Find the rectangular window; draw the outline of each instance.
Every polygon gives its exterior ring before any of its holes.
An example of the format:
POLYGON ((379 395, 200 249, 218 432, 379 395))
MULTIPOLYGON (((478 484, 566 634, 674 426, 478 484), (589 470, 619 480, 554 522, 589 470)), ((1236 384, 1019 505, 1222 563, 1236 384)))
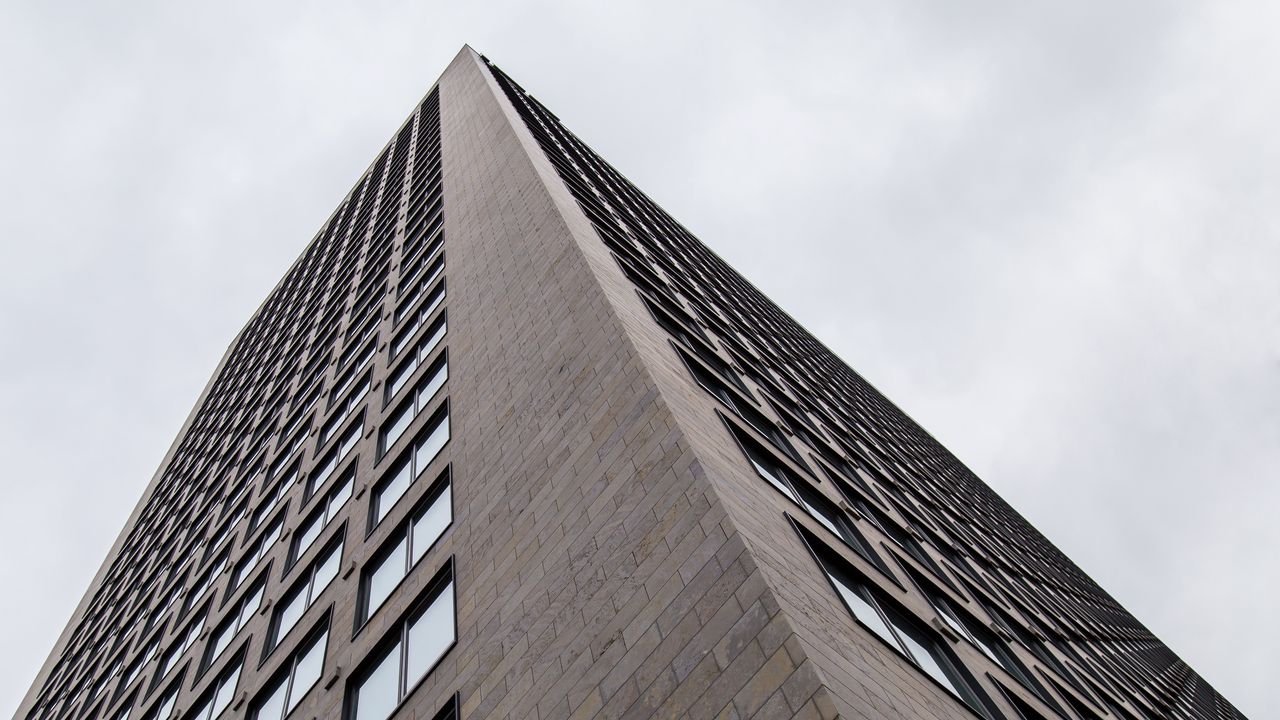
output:
POLYGON ((420 307, 410 315, 399 315, 400 311, 409 308, 410 304, 402 305, 397 312, 396 324, 403 320, 407 320, 407 325, 396 337, 392 344, 391 357, 395 357, 408 341, 443 302, 446 290, 445 283, 442 279, 427 295, 420 307))
POLYGON ((195 709, 183 720, 214 720, 220 717, 233 700, 237 687, 240 673, 243 663, 243 656, 221 674, 216 682, 195 705, 195 709))
POLYGON ((370 504, 371 529, 381 521, 414 481, 431 463, 449 440, 449 426, 448 407, 447 402, 427 424, 417 437, 412 445, 373 488, 370 504))
POLYGON ((252 720, 281 720, 293 711, 307 693, 320 679, 323 673, 324 661, 327 643, 328 627, 326 622, 320 631, 314 633, 290 659, 280 675, 273 680, 259 700, 254 703, 249 715, 252 720))
POLYGON ((157 702, 152 711, 147 714, 145 720, 169 720, 173 715, 177 699, 182 683, 182 678, 180 677, 165 690, 161 700, 157 702))
POLYGON ((306 611, 337 575, 342 560, 343 544, 340 535, 338 540, 334 543, 309 567, 301 580, 281 599, 274 613, 266 645, 268 655, 290 631, 306 611))
POLYGON ((227 555, 224 553, 200 578, 192 587, 188 594, 184 604, 184 612, 194 606, 216 582, 218 577, 224 570, 228 561, 227 555))
POLYGON ((361 626, 380 606, 442 535, 452 522, 452 500, 449 474, 447 469, 423 498, 409 518, 388 540, 374 558, 367 564, 360 581, 360 597, 357 615, 357 627, 361 626))
POLYGON ((311 546, 322 533, 327 524, 333 520, 352 494, 355 473, 353 468, 345 473, 342 480, 327 495, 312 514, 300 524, 290 549, 289 562, 290 566, 306 553, 311 546))
POLYGON ((355 676, 348 693, 346 717, 352 720, 386 720, 401 702, 434 667, 456 641, 455 601, 452 568, 451 563, 428 584, 426 593, 414 604, 404 620, 396 624, 378 650, 372 655, 375 659, 355 676))
POLYGON ((418 415, 426 408, 448 379, 448 370, 447 355, 443 355, 415 386, 410 396, 384 421, 379 443, 379 453, 384 454, 397 441, 418 415))
POLYGON ((308 479, 308 497, 325 483, 358 442, 364 430, 363 418, 348 429, 339 439, 337 443, 327 454, 308 479))
POLYGON ((888 603, 870 586, 858 580, 853 574, 834 562, 823 559, 822 565, 827 577, 849 611, 859 623, 903 655, 925 673, 984 717, 991 717, 988 700, 982 696, 972 680, 943 640, 905 612, 888 603))
POLYGON ((858 531, 851 519, 830 500, 806 481, 797 475, 769 452, 746 434, 731 425, 727 425, 758 476, 805 510, 807 514, 849 546, 865 559, 887 573, 883 561, 863 535, 858 531))
POLYGON ((371 387, 371 373, 366 373, 345 398, 335 407, 340 407, 322 427, 319 435, 318 446, 324 447, 342 425, 355 411, 371 387))
POLYGON ((204 657, 201 664, 201 671, 211 666, 229 646, 236 635, 250 620, 260 607, 265 588, 265 577, 238 603, 236 609, 229 613, 226 618, 212 633, 207 643, 204 657))
MULTIPOLYGON (((447 314, 443 314, 424 335, 423 339, 414 347, 410 357, 403 362, 390 373, 387 383, 387 388, 383 402, 388 403, 403 387, 422 362, 426 361, 434 350, 445 336, 447 331, 447 314)), ((397 355, 396 348, 393 344, 392 358, 397 355)), ((412 337, 412 334, 405 334, 405 341, 412 337)))
POLYGON ((189 624, 181 636, 169 648, 162 657, 152 683, 153 688, 165 679, 169 672, 173 670, 184 653, 195 641, 203 630, 208 611, 202 611, 199 616, 189 624))
POLYGON ((249 532, 253 532, 271 512, 275 510, 286 495, 291 485, 297 480, 299 466, 295 465, 286 472, 282 474, 278 480, 268 479, 269 488, 263 492, 257 507, 254 511, 250 521, 249 532))
POLYGON ((232 573, 228 593, 233 593, 254 569, 270 550, 272 546, 280 537, 283 524, 283 518, 278 518, 270 526, 254 544, 252 550, 243 557, 236 565, 232 573))

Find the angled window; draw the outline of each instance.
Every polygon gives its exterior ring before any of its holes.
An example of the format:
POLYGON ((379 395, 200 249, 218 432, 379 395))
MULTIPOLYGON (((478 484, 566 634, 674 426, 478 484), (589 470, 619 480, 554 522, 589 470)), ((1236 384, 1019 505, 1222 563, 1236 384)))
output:
POLYGON ((228 594, 234 593, 259 564, 280 537, 283 524, 283 517, 275 519, 271 524, 254 543, 252 548, 236 565, 232 572, 229 587, 228 594))
POLYGON ((116 691, 117 696, 131 685, 133 681, 139 677, 143 668, 154 658, 159 646, 159 632, 149 642, 142 652, 125 668, 123 678, 116 691))
POLYGON ((395 322, 398 326, 401 321, 406 321, 406 325, 393 340, 391 348, 391 354, 394 358, 426 320, 440 307, 445 296, 445 284, 442 279, 427 293, 420 306, 414 309, 411 302, 400 306, 395 322))
POLYGON ((248 532, 252 532, 276 509, 287 494, 290 487, 298 478, 298 466, 294 465, 287 471, 281 474, 278 479, 268 479, 268 486, 259 499, 259 503, 252 515, 248 532))
POLYGON ((452 501, 449 474, 447 469, 418 504, 408 519, 385 543, 373 559, 368 562, 361 576, 357 617, 357 628, 376 611, 441 536, 452 522, 452 501))
POLYGON ((216 582, 219 575, 225 570, 228 560, 225 552, 209 569, 205 571, 193 585, 188 593, 184 603, 184 612, 192 607, 202 599, 204 595, 216 582))
POLYGON ((343 476, 309 516, 301 522, 296 532, 290 548, 289 561, 290 566, 305 554, 327 526, 335 518, 351 496, 355 477, 355 469, 351 467, 343 476))
POLYGON ((201 612, 197 618, 188 624, 182 634, 169 648, 162 657, 152 683, 153 689, 167 677, 168 673, 174 669, 182 655, 196 640, 204 628, 208 610, 201 612))
POLYGON ((249 621, 260 607, 265 589, 265 577, 244 596, 236 606, 210 635, 201 664, 201 672, 211 666, 229 646, 236 635, 249 621))
POLYGON ((410 395, 384 420, 379 442, 380 454, 384 454, 403 434, 413 421, 431 402, 447 380, 448 376, 448 368, 447 355, 443 353, 413 389, 410 395))
POLYGON ((345 717, 351 720, 386 720, 402 701, 435 666, 456 641, 456 618, 452 567, 450 563, 433 579, 402 621, 398 622, 371 656, 372 660, 355 675, 347 693, 345 717))
POLYGON ((706 369, 704 365, 692 358, 686 351, 677 347, 678 352, 692 376, 702 387, 773 444, 785 454, 798 461, 798 457, 780 429, 740 394, 730 389, 728 384, 716 374, 706 369))
POLYGON ((1028 668, 1018 659, 1005 642, 949 600, 940 592, 930 587, 919 578, 915 578, 918 585, 925 591, 940 617, 955 634, 967 640, 995 663, 1005 670, 1020 683, 1056 710, 1063 712, 1052 697, 1034 677, 1028 668))
POLYGON ((333 405, 336 409, 331 417, 322 427, 319 434, 318 446, 323 447, 333 437, 348 418, 352 416, 371 387, 371 372, 366 372, 346 396, 333 405))
POLYGON ((145 720, 170 720, 174 715, 177 698, 182 686, 182 678, 180 674, 165 690, 149 712, 145 715, 145 720))
POLYGON ((823 559, 822 564, 827 576, 846 607, 858 622, 904 656, 933 679, 984 717, 993 717, 989 703, 944 640, 907 613, 884 600, 877 591, 835 562, 823 559))
MULTIPOLYGON (((428 330, 402 363, 390 372, 387 382, 384 404, 388 404, 391 400, 404 386, 420 365, 428 359, 447 333, 447 315, 442 313, 440 317, 428 330)), ((393 353, 394 358, 399 353, 393 353)))
POLYGON ((243 655, 221 673, 216 681, 195 704, 192 712, 185 716, 184 720, 214 720, 220 717, 232 702, 236 691, 243 662, 243 655))
POLYGON ((363 432, 364 424, 363 418, 351 426, 339 439, 335 445, 328 451, 321 462, 308 478, 307 497, 309 497, 325 483, 358 442, 363 432))
POLYGON ((265 649, 268 654, 277 646, 336 576, 340 567, 343 549, 343 542, 339 533, 338 539, 327 548, 312 565, 308 567, 301 579, 283 596, 277 605, 272 620, 265 649))
POLYGON ((757 475, 803 509, 810 516, 868 561, 887 573, 888 571, 880 557, 847 515, 821 493, 750 437, 730 424, 726 423, 757 475))
POLYGON ((370 527, 376 526, 408 489, 421 472, 427 468, 449 440, 449 422, 447 402, 430 420, 416 438, 412 445, 378 482, 373 489, 370 504, 370 527))
MULTIPOLYGON (((416 297, 422 293, 422 288, 428 286, 442 274, 444 263, 444 256, 440 255, 432 261, 432 258, 443 244, 437 241, 432 243, 428 249, 415 257, 406 257, 401 264, 402 288, 409 289, 409 293, 416 297), (421 272, 428 261, 432 262, 423 275, 422 279, 414 279, 421 272)), ((413 305, 412 300, 400 306, 396 312, 395 321, 396 325, 402 320, 408 306, 413 305)))
POLYGON ((281 720, 294 710, 306 694, 320 679, 323 673, 325 655, 327 644, 328 627, 327 622, 307 639, 288 661, 280 673, 271 680, 264 692, 251 708, 249 716, 252 720, 281 720))
POLYGON ((331 400, 342 396, 361 370, 363 370, 373 357, 376 349, 377 337, 366 343, 352 343, 339 359, 338 366, 343 371, 331 394, 331 400))

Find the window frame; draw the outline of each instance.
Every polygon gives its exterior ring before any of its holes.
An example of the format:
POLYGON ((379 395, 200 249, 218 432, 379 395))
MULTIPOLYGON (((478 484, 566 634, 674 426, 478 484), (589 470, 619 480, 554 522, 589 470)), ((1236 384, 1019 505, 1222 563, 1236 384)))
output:
MULTIPOLYGON (((408 444, 383 471, 376 482, 371 485, 367 516, 368 524, 365 538, 372 534, 379 524, 408 492, 427 469, 444 453, 452 439, 451 414, 450 398, 446 395, 440 406, 423 425, 408 444), (383 510, 382 494, 407 464, 410 477, 404 490, 383 510), (419 462, 418 454, 423 444, 441 427, 445 428, 446 437, 434 454, 420 467, 416 467, 419 462)), ((392 455, 388 454, 383 459, 392 455)))
POLYGON ((450 556, 403 612, 392 624, 348 679, 342 705, 341 720, 356 720, 358 710, 360 688, 394 651, 399 654, 397 669, 397 698, 385 718, 394 717, 414 694, 458 645, 457 598, 455 558, 450 556), (408 635, 415 619, 420 619, 446 591, 452 592, 452 640, 432 663, 415 679, 408 678, 408 635))
POLYGON ((395 594, 412 573, 443 540, 455 521, 455 510, 451 466, 447 465, 414 504, 414 506, 381 543, 374 553, 363 564, 358 583, 353 640, 363 630, 391 596, 395 594), (405 565, 403 573, 377 607, 370 608, 369 603, 372 577, 376 569, 381 569, 381 563, 392 554, 401 543, 405 543, 405 565), (436 536, 429 541, 415 561, 414 556, 415 547, 414 534, 416 524, 447 494, 448 521, 436 536))
POLYGON ((316 605, 320 596, 342 577, 344 558, 346 551, 345 538, 347 527, 345 523, 323 544, 304 572, 298 575, 285 591, 279 594, 273 605, 263 644, 263 657, 259 664, 260 667, 296 628, 309 610, 316 605), (301 592, 305 592, 307 597, 297 617, 288 628, 281 632, 281 623, 284 611, 289 605, 286 600, 301 592), (317 593, 314 583, 319 570, 336 550, 337 554, 337 568, 332 578, 317 593))
POLYGON ((260 687, 255 696, 249 703, 246 717, 250 720, 261 720, 261 712, 267 700, 271 699, 280 682, 284 682, 284 702, 279 720, 287 719, 314 689, 323 682, 329 654, 329 635, 332 628, 333 611, 331 607, 326 613, 299 642, 291 653, 260 687), (320 672, 316 679, 290 707, 299 663, 318 643, 323 643, 320 672))

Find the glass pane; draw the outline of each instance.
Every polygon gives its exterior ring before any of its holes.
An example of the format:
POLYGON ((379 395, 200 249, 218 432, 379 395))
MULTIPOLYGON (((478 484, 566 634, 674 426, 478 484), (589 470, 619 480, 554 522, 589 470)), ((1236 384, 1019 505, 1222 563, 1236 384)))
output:
POLYGON ((326 647, 327 635, 322 634, 296 665, 293 682, 289 692, 288 711, 292 711, 313 685, 319 680, 322 673, 324 657, 326 647))
POLYGON ((398 469, 393 477, 377 493, 375 499, 375 521, 381 521, 398 500, 407 491, 412 479, 410 464, 406 462, 398 469))
POLYGON ((425 511, 422 515, 413 522, 412 531, 412 564, 416 564, 419 560, 444 531, 451 521, 451 485, 446 485, 440 495, 425 511))
POLYGON ((345 457, 348 452, 352 449, 363 433, 363 423, 354 426, 349 434, 343 439, 341 447, 337 457, 345 457))
POLYGON ((445 323, 441 322, 436 328, 429 340, 425 341, 422 346, 422 351, 421 356, 425 357, 429 355, 439 343, 446 333, 447 327, 445 323))
POLYGON ((233 637, 236 628, 234 624, 224 626, 218 630, 218 634, 214 637, 210 645, 211 649, 210 662, 218 658, 220 655, 230 643, 233 637))
POLYGON ((419 473, 434 459, 449 438, 449 417, 445 415, 431 433, 418 447, 415 453, 415 468, 419 473))
POLYGON ((402 537, 395 547, 380 563, 372 572, 369 577, 365 618, 369 617, 376 611, 395 588, 406 573, 407 540, 402 537))
POLYGON ((282 608, 273 645, 277 643, 291 630, 301 616, 306 606, 306 587, 300 592, 295 593, 282 608))
POLYGON ((382 446, 383 452, 390 448, 402 435, 412 421, 415 415, 415 406, 411 403, 401 408, 398 413, 391 418, 383 433, 382 446))
POLYGON ((447 363, 440 367, 420 392, 417 404, 420 410, 435 395, 447 380, 448 376, 448 368, 447 363))
POLYGON ((420 314, 420 317, 426 317, 430 316, 443 300, 443 287, 437 289, 437 291, 429 301, 429 302, 420 314))
POLYGON ((834 575, 830 575, 839 593, 859 622, 870 629, 887 642, 896 647, 899 645, 895 640, 892 633, 877 610, 856 590, 834 575))
POLYGON ((828 505, 822 500, 806 489, 801 495, 801 503, 809 512, 811 516, 838 537, 845 538, 844 534, 841 529, 838 518, 834 516, 828 505))
POLYGON ((451 581, 439 596, 419 617, 412 621, 408 631, 407 642, 406 685, 411 686, 427 672, 452 644, 455 638, 455 624, 453 586, 451 581))
POLYGON ((177 688, 174 688, 161 704, 159 710, 156 714, 156 720, 165 720, 170 717, 176 703, 177 693, 177 688))
POLYGON ((240 667, 236 667, 235 671, 220 684, 213 702, 212 709, 211 718, 216 718, 223 712, 233 699, 237 684, 240 671, 240 667))
POLYGON ((781 479, 773 467, 757 461, 754 457, 749 459, 759 475, 794 501, 795 497, 789 486, 781 479))
MULTIPOLYGON (((192 712, 190 716, 191 720, 209 720, 212 703, 211 699, 198 706, 196 710, 192 712)), ((172 706, 167 702, 165 703, 169 706, 168 710, 162 709, 156 716, 158 720, 169 717, 168 712, 171 712, 172 706)))
POLYGON ((338 545, 332 550, 317 569, 311 590, 309 603, 314 601, 317 596, 324 590, 337 574, 341 561, 342 545, 338 545))
POLYGON ((396 373, 391 378, 388 384, 389 388, 387 396, 388 400, 396 396, 403 388, 417 366, 417 361, 411 360, 397 369, 396 373))
POLYGON ((350 498, 352 491, 352 480, 348 479, 340 488, 338 488, 330 499, 327 514, 327 519, 332 519, 336 513, 345 503, 350 498))
POLYGON ((242 608, 239 621, 240 626, 245 625, 253 615, 259 609, 264 592, 265 586, 260 584, 255 592, 247 599, 242 608))
POLYGON ((397 643, 375 669, 365 678, 356 691, 356 701, 355 720, 386 720, 399 701, 399 681, 400 645, 397 643))
POLYGON ((326 460, 323 466, 314 473, 310 480, 310 485, 313 490, 322 486, 334 469, 338 461, 338 457, 336 453, 332 453, 326 460))
MULTIPOLYGON (((393 341, 390 354, 392 358, 397 357, 403 350, 406 343, 411 337, 413 333, 413 330, 408 330, 400 335, 393 341)), ((397 312, 396 322, 398 322, 402 319, 397 312)))
POLYGON ((230 587, 232 589, 238 588, 252 566, 252 560, 246 557, 246 560, 238 564, 234 570, 231 578, 230 587))
POLYGON ((278 720, 282 717, 288 680, 287 676, 282 678, 254 715, 255 720, 278 720))
POLYGON ((956 695, 960 696, 960 691, 945 671, 935 655, 934 643, 922 635, 913 627, 905 626, 905 622, 894 623, 910 654, 924 671, 956 695))
POLYGON ((322 529, 322 522, 323 518, 320 516, 315 516, 307 522, 306 526, 300 529, 297 542, 294 559, 300 558, 311 546, 320 534, 322 529))

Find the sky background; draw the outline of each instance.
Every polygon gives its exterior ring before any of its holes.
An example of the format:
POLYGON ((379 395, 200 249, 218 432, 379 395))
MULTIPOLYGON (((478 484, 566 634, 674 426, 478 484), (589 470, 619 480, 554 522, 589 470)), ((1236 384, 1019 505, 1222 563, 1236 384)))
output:
POLYGON ((1248 715, 1263 717, 1280 705, 1280 615, 1275 612, 1280 541, 1280 164, 1280 4, 1269 2, 1142 0, 1072 3, 888 0, 777 3, 711 2, 260 3, 66 3, 11 0, 0 5, 0 567, 0 715, 16 708, 228 343, 464 42, 489 55, 604 156, 923 425, 1248 715))

